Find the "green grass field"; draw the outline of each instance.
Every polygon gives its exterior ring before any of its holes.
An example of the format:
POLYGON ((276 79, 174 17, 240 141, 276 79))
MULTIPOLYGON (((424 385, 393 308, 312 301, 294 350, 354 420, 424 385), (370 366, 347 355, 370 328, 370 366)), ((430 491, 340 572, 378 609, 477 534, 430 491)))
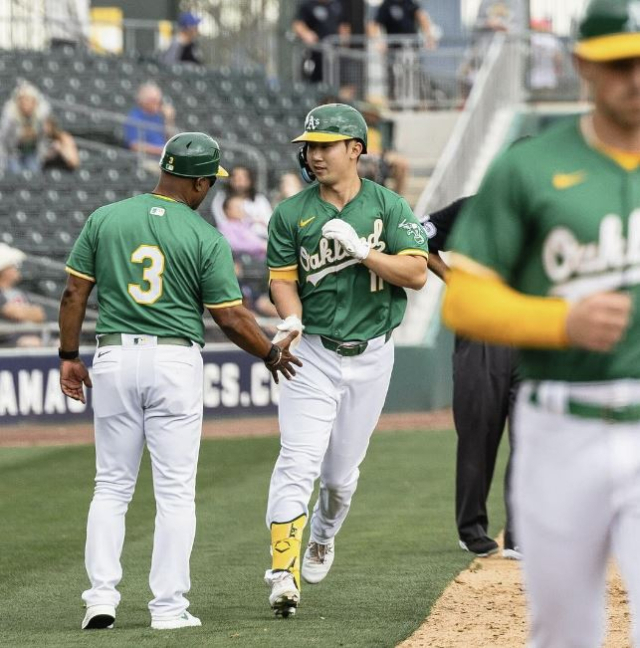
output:
MULTIPOLYGON (((335 565, 326 581, 316 586, 303 586, 301 606, 295 618, 275 620, 267 604, 268 590, 261 578, 269 565, 268 534, 264 521, 268 482, 278 448, 277 438, 213 440, 202 443, 197 493, 198 530, 192 560, 191 611, 202 619, 203 628, 159 632, 150 630, 148 578, 154 511, 148 460, 144 461, 136 494, 128 514, 121 602, 114 631, 79 631, 83 611, 80 592, 88 586, 83 564, 85 522, 92 491, 94 460, 92 447, 73 447, 0 449, 0 646, 11 648, 21 646, 177 646, 296 647, 392 647, 417 628, 449 581, 471 561, 468 555, 458 549, 453 516, 454 458, 455 436, 452 432, 405 432, 378 434, 373 438, 350 514, 337 540, 335 565)), ((491 498, 492 534, 497 534, 503 522, 501 479, 504 467, 501 461, 491 498)))

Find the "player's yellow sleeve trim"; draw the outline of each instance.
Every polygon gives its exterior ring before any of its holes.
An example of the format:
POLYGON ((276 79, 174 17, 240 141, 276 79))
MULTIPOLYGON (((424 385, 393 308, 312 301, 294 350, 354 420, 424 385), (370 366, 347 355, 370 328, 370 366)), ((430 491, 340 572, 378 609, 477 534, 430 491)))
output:
POLYGON ((297 265, 295 266, 291 266, 284 268, 270 269, 269 282, 276 280, 279 280, 297 282, 298 280, 298 269, 297 265))
POLYGON ((89 281, 95 284, 96 280, 94 277, 79 272, 75 270, 74 270, 68 266, 65 266, 65 271, 69 274, 89 281))
POLYGON ((217 304, 204 304, 205 307, 209 309, 219 309, 231 307, 243 304, 242 303, 242 299, 232 300, 234 301, 225 302, 217 304))
POLYGON ((429 253, 421 249, 406 249, 397 253, 398 256, 404 255, 419 256, 428 259, 429 253))
POLYGON ((479 263, 471 258, 455 252, 449 252, 449 266, 452 268, 457 268, 469 273, 482 277, 488 277, 497 279, 503 281, 499 274, 492 269, 479 263))
POLYGON ((569 342, 566 331, 566 322, 569 310, 569 303, 563 299, 525 295, 514 290, 495 277, 477 275, 454 267, 449 274, 442 314, 445 324, 463 336, 491 343, 533 348, 566 348, 569 342))

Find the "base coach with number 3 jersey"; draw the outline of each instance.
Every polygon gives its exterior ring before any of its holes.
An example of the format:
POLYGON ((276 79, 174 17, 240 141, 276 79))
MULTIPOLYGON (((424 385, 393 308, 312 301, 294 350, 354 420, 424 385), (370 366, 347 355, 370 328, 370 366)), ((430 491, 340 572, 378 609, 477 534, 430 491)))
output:
POLYGON ((509 149, 493 163, 469 209, 464 209, 453 232, 450 247, 455 252, 444 305, 444 318, 458 333, 486 341, 519 346, 522 381, 516 404, 513 500, 516 532, 523 554, 523 570, 530 622, 529 648, 599 648, 604 641, 606 576, 610 558, 615 558, 627 588, 634 646, 640 647, 640 563, 637 552, 640 535, 640 189, 640 3, 636 0, 591 0, 581 21, 573 52, 576 69, 593 97, 593 111, 558 123, 531 140, 509 149))
POLYGON ((356 164, 367 145, 367 127, 361 113, 345 104, 330 104, 315 108, 306 116, 304 133, 293 141, 303 143, 300 158, 307 178, 318 182, 277 206, 269 224, 268 257, 272 297, 282 321, 276 340, 290 331, 304 331, 296 350, 304 365, 294 380, 282 386, 279 405, 281 448, 270 483, 267 520, 271 532, 272 566, 265 577, 272 590, 268 599, 277 616, 294 613, 300 597, 300 576, 309 583, 318 583, 326 577, 335 556, 334 541, 347 515, 358 481, 359 469, 385 401, 395 354, 390 333, 402 322, 407 300, 405 288, 420 289, 426 281, 428 250, 425 233, 404 199, 386 188, 358 177, 356 164), (310 538, 300 573, 300 546, 314 484, 320 478, 319 496, 310 521, 310 538))
POLYGON ((205 306, 228 337, 241 348, 263 359, 277 382, 279 372, 289 379, 296 373, 292 365, 300 362, 287 351, 295 333, 272 345, 243 306, 229 243, 195 211, 219 176, 224 176, 218 144, 205 133, 180 133, 167 142, 160 161, 161 177, 154 191, 99 208, 90 216, 72 250, 67 266, 69 277, 60 308, 61 389, 67 396, 84 402, 83 386, 92 387, 87 371, 78 354, 79 337, 88 297, 95 284, 98 288, 97 348, 92 370, 96 457, 95 491, 88 518, 85 563, 91 586, 82 596, 87 608, 82 629, 112 628, 120 598, 117 586, 122 576, 120 560, 125 534, 125 515, 135 487, 143 449, 146 443, 151 458, 156 509, 154 542, 149 582, 154 598, 149 604, 152 628, 162 630, 202 625, 187 609, 190 604, 184 595, 190 588, 189 562, 195 533, 195 483, 203 409, 203 368, 200 348, 204 343, 202 315, 205 306))

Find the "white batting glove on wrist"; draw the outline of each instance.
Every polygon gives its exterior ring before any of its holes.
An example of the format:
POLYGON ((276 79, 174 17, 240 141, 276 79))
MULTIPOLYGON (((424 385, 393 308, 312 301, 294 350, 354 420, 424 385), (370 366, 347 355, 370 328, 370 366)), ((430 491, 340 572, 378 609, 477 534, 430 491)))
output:
POLYGON ((359 260, 366 259, 370 251, 370 244, 364 240, 360 238, 352 226, 344 220, 338 219, 332 219, 326 223, 322 228, 322 233, 325 238, 336 240, 349 255, 359 260))
POLYGON ((290 315, 285 319, 276 327, 278 331, 271 342, 274 344, 284 339, 287 335, 293 331, 297 331, 298 335, 291 343, 289 349, 291 350, 298 346, 301 339, 301 335, 304 327, 299 317, 295 315, 290 315))

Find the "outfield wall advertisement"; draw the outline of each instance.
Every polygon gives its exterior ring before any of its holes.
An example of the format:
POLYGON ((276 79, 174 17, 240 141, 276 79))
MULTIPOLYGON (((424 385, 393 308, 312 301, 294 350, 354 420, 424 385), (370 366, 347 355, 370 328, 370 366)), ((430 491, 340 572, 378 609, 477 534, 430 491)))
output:
MULTIPOLYGON (((90 388, 86 405, 68 398, 62 394, 59 384, 59 362, 56 352, 26 352, 0 352, 0 424, 11 424, 29 421, 41 423, 50 423, 88 420, 92 418, 91 398, 92 394, 90 388)), ((270 373, 262 362, 242 351, 234 348, 203 352, 204 370, 203 400, 205 416, 270 415, 276 412, 278 393, 270 373)), ((87 365, 91 365, 92 355, 91 351, 81 356, 87 365)))

